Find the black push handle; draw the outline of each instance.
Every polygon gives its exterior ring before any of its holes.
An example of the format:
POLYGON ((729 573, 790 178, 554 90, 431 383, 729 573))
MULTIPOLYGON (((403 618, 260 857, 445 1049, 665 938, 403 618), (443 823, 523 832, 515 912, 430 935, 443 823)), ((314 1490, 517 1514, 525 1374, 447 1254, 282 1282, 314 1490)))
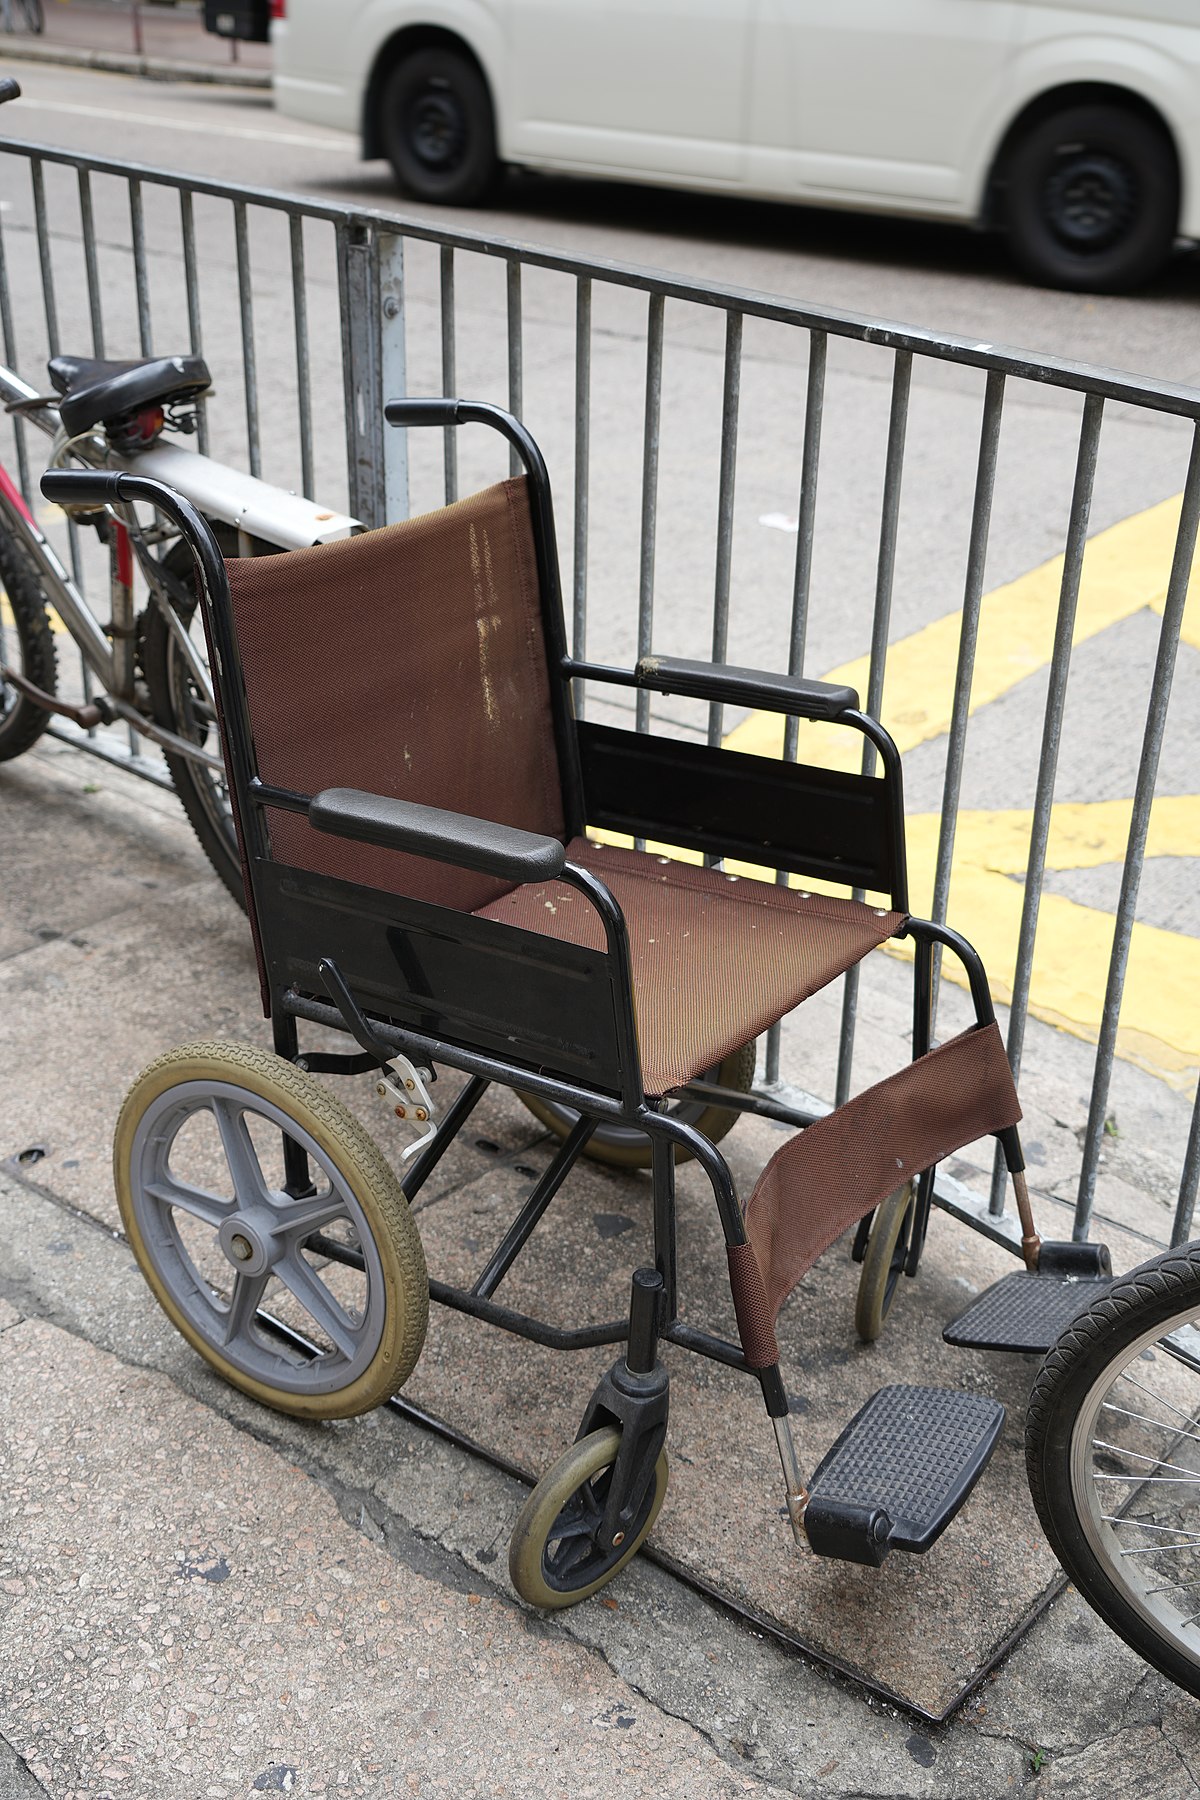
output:
POLYGON ((14 78, 0 78, 0 104, 16 98, 20 96, 21 90, 19 83, 14 78))
POLYGON ((460 410, 464 403, 455 399, 426 397, 392 400, 385 404, 385 419, 390 424, 401 426, 453 426, 460 422, 460 410))
POLYGON ((137 497, 122 490, 121 483, 134 479, 125 472, 81 470, 49 470, 41 476, 41 491, 46 499, 62 506, 103 505, 137 497))
POLYGON ((405 397, 385 402, 384 417, 389 424, 401 426, 435 426, 448 427, 471 423, 485 424, 500 432, 513 446, 533 481, 538 505, 546 508, 549 526, 549 478, 541 452, 533 438, 520 420, 500 406, 490 403, 440 397, 405 397))

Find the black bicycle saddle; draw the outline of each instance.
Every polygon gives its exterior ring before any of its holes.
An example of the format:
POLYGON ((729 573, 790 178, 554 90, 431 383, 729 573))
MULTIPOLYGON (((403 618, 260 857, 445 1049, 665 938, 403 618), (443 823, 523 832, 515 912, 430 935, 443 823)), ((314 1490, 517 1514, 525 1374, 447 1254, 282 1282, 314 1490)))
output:
POLYGON ((47 366, 50 380, 61 399, 59 411, 64 428, 73 436, 98 423, 168 399, 187 400, 209 389, 212 379, 203 358, 193 355, 118 361, 63 355, 52 357, 47 366))

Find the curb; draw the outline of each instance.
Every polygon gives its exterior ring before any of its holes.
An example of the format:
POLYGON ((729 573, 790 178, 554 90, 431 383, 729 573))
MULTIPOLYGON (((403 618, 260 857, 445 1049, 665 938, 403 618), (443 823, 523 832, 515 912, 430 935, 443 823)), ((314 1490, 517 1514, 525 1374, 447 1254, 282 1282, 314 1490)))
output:
POLYGON ((273 78, 270 71, 238 68, 216 64, 190 63, 170 59, 96 50, 21 43, 15 46, 4 45, 3 62, 34 62, 88 68, 104 72, 126 73, 154 81, 197 83, 270 90, 273 78))

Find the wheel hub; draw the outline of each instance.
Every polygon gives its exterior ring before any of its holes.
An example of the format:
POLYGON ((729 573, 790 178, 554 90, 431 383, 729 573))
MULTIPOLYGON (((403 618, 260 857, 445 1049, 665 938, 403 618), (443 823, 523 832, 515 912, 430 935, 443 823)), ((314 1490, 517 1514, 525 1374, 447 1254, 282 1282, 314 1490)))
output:
POLYGON ((1046 203, 1050 224, 1062 242, 1080 251, 1095 252, 1107 248, 1125 232, 1136 210, 1136 184, 1129 168, 1115 157, 1100 152, 1080 152, 1067 157, 1047 182, 1046 203))
POLYGON ((273 1265, 277 1254, 270 1217, 247 1211, 240 1211, 223 1220, 217 1235, 219 1246, 232 1267, 240 1274, 255 1276, 266 1273, 273 1265))
POLYGON ((420 97, 415 110, 411 134, 414 149, 421 161, 431 168, 444 170, 452 166, 458 157, 463 136, 462 118, 454 97, 449 90, 430 86, 420 97))

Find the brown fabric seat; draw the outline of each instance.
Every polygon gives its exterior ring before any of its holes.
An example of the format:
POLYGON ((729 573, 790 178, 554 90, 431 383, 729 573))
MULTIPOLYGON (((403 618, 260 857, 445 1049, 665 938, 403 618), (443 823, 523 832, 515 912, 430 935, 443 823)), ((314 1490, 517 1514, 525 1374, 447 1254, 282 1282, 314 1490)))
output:
MULTIPOLYGON (((607 884, 624 913, 628 929, 645 1092, 656 1097, 700 1075, 862 958, 903 924, 905 915, 857 903, 738 877, 660 856, 574 839, 568 846, 569 860, 591 870, 607 884)), ((593 948, 604 947, 603 927, 583 894, 561 882, 520 887, 478 909, 483 916, 593 948)))

